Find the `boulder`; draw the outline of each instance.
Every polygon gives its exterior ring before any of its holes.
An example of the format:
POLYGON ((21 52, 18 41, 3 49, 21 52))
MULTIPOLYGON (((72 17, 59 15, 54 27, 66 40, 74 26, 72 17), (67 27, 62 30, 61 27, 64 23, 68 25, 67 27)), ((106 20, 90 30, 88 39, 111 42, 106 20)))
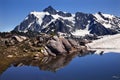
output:
POLYGON ((9 40, 4 40, 5 45, 7 46, 11 46, 11 44, 9 40))
POLYGON ((24 36, 19 36, 21 39, 26 40, 28 38, 24 36))
POLYGON ((12 39, 17 40, 15 41, 21 42, 27 39, 25 36, 13 36, 12 39))
POLYGON ((9 55, 6 57, 11 58, 13 57, 13 55, 9 55))
POLYGON ((39 41, 40 43, 44 42, 44 39, 41 37, 39 37, 39 41))
POLYGON ((58 36, 53 36, 53 38, 55 41, 59 41, 59 40, 58 36))
POLYGON ((49 55, 45 48, 41 49, 41 52, 44 54, 42 55, 48 56, 49 55))
POLYGON ((64 38, 61 38, 62 44, 63 44, 65 48, 68 52, 71 51, 72 47, 68 40, 64 38))
POLYGON ((49 55, 56 57, 56 53, 55 55, 46 45, 45 48, 49 55))
POLYGON ((60 38, 61 37, 55 36, 53 36, 52 39, 61 44, 62 47, 65 48, 60 38))
POLYGON ((77 48, 79 45, 76 41, 72 39, 68 39, 68 40, 72 47, 73 46, 75 48, 77 48))
POLYGON ((57 54, 61 54, 66 53, 66 51, 64 47, 63 48, 63 43, 62 45, 60 41, 50 40, 47 45, 47 46, 53 53, 57 54))
POLYGON ((38 47, 42 47, 44 44, 40 42, 37 42, 36 46, 38 47))
POLYGON ((47 34, 42 33, 38 36, 37 37, 36 39, 40 42, 43 43, 43 42, 47 42, 47 40, 49 40, 51 36, 47 34))

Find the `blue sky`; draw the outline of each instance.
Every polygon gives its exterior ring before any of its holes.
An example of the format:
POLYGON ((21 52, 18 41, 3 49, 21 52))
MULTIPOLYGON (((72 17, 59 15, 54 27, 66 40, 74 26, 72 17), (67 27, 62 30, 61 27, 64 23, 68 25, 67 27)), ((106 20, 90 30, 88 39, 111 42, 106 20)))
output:
POLYGON ((74 13, 78 11, 80 12, 91 13, 95 13, 99 11, 105 13, 113 14, 117 16, 120 16, 120 0, 0 0, 0 32, 6 31, 10 31, 10 30, 14 29, 15 26, 19 24, 20 24, 21 20, 22 22, 24 18, 32 11, 42 11, 42 10, 50 5, 56 9, 59 10, 63 11, 68 12, 74 13))

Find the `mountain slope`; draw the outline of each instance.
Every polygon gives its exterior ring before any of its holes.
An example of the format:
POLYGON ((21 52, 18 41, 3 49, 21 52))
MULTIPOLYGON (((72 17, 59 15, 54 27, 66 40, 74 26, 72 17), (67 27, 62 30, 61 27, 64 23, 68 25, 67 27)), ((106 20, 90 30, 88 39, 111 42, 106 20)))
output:
POLYGON ((46 8, 41 12, 31 12, 19 25, 15 27, 14 31, 25 32, 31 31, 47 33, 56 32, 56 33, 59 32, 63 33, 70 34, 77 36, 80 36, 88 34, 105 35, 110 34, 114 34, 119 32, 120 24, 120 18, 112 15, 106 14, 102 14, 104 13, 99 12, 95 14, 90 14, 79 12, 77 12, 74 14, 64 12, 55 10, 55 9, 50 6, 46 8))

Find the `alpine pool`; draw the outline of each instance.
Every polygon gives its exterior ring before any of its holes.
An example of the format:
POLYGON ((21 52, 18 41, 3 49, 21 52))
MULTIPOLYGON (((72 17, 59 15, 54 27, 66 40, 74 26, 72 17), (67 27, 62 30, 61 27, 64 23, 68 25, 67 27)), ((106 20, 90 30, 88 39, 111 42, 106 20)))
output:
MULTIPOLYGON (((66 58, 65 56, 61 56, 56 59, 52 58, 50 59, 46 57, 43 61, 42 59, 37 61, 36 60, 32 60, 28 58, 28 59, 15 60, 8 66, 5 70, 1 71, 0 78, 0 80, 120 80, 120 54, 118 53, 106 53, 102 55, 94 54, 95 53, 90 53, 86 55, 75 54, 70 56, 66 58), (46 61, 49 60, 48 62, 46 61)), ((2 65, 1 63, 0 65, 2 65)))

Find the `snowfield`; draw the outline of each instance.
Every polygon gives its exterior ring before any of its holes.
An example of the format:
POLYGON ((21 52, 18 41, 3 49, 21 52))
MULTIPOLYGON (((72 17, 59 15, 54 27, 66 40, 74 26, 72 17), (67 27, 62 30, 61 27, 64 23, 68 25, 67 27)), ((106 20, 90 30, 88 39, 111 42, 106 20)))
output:
POLYGON ((84 36, 90 33, 89 32, 88 30, 75 30, 77 31, 70 33, 73 35, 77 37, 84 36))
POLYGON ((99 52, 104 51, 104 53, 111 52, 116 52, 120 53, 120 34, 118 34, 114 35, 104 36, 103 38, 96 40, 91 43, 87 44, 87 47, 91 50, 97 50, 97 53, 101 53, 99 52))

